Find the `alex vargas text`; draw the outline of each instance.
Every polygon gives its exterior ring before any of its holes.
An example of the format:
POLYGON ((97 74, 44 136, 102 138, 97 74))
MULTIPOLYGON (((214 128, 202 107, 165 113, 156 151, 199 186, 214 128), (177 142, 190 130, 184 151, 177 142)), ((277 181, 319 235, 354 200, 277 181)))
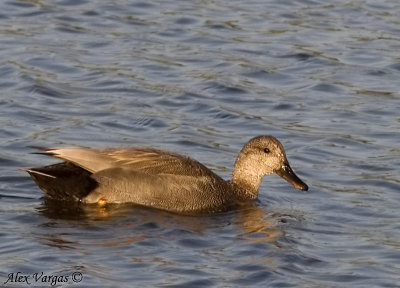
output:
POLYGON ((42 272, 38 273, 38 272, 30 274, 24 274, 20 272, 15 272, 17 273, 9 273, 7 279, 3 284, 11 283, 15 283, 31 285, 31 283, 45 283, 49 284, 53 286, 59 283, 66 283, 70 280, 70 275, 47 275, 42 272))

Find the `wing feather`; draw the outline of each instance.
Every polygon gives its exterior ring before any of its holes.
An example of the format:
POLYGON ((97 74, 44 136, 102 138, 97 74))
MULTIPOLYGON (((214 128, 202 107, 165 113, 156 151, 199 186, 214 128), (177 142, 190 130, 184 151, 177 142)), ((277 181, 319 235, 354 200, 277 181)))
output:
POLYGON ((72 163, 92 173, 96 173, 103 170, 117 167, 150 174, 168 174, 192 176, 197 176, 216 175, 201 163, 188 157, 168 152, 150 148, 125 148, 103 149, 105 150, 74 147, 70 148, 49 149, 45 150, 47 154, 72 163))

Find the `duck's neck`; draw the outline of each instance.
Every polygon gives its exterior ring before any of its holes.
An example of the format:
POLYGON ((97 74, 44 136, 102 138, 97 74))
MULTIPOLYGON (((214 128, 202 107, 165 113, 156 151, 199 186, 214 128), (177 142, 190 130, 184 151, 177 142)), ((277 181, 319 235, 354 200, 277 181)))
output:
POLYGON ((232 178, 232 184, 237 187, 241 190, 245 191, 249 198, 256 199, 258 195, 258 193, 262 178, 264 175, 259 171, 258 167, 254 167, 254 164, 251 159, 239 156, 235 163, 232 178))

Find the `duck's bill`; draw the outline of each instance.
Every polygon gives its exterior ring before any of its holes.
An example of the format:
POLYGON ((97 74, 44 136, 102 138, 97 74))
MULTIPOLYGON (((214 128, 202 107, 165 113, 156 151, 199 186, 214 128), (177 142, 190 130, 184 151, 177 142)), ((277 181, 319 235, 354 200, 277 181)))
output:
POLYGON ((289 164, 287 163, 288 164, 284 164, 279 170, 275 171, 275 173, 287 181, 291 184, 297 189, 304 191, 306 191, 308 190, 308 186, 295 174, 289 164))

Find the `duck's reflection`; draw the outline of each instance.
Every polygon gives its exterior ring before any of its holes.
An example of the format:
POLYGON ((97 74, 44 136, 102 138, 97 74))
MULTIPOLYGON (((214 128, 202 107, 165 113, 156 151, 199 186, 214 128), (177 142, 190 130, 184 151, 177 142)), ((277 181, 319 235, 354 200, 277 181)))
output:
MULTIPOLYGON (((185 231, 202 235, 208 233, 213 229, 231 229, 228 227, 233 225, 232 228, 240 238, 250 241, 276 244, 278 238, 282 236, 281 216, 276 214, 268 214, 260 207, 255 204, 251 204, 244 206, 237 210, 223 213, 199 216, 185 216, 130 204, 116 204, 100 207, 97 205, 82 205, 76 202, 69 202, 46 199, 38 209, 39 213, 51 220, 46 226, 53 226, 60 221, 68 220, 69 226, 77 225, 77 229, 83 225, 90 227, 94 227, 104 230, 111 226, 116 227, 123 225, 125 228, 122 234, 117 235, 116 239, 108 239, 103 242, 105 246, 117 246, 118 244, 125 245, 145 239, 147 234, 157 230, 161 231, 160 236, 162 231, 185 231)), ((65 248, 74 247, 71 244, 72 239, 65 240, 58 234, 49 233, 46 237, 49 245, 65 248)), ((72 237, 79 241, 76 237, 72 237)))
POLYGON ((250 207, 237 211, 238 220, 238 224, 243 232, 242 237, 251 241, 261 242, 276 243, 277 239, 282 236, 282 226, 278 225, 281 222, 280 215, 276 214, 266 214, 262 208, 253 205, 250 207))

